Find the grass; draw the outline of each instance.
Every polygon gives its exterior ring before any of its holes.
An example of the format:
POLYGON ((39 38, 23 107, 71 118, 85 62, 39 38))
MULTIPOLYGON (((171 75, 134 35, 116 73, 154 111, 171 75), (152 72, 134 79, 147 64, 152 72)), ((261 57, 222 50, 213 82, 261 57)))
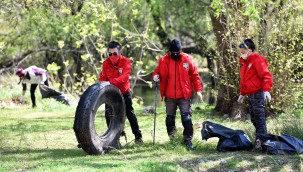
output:
MULTIPOLYGON (((119 139, 124 147, 119 150, 114 150, 105 155, 95 156, 86 155, 83 150, 77 148, 77 143, 73 129, 74 115, 78 100, 74 100, 73 106, 69 107, 50 99, 45 99, 41 100, 39 93, 36 93, 38 108, 31 109, 29 95, 26 98, 27 103, 23 104, 10 103, 21 94, 21 86, 14 86, 6 85, 0 82, 0 100, 3 102, 0 106, 0 171, 144 171, 262 171, 303 171, 303 155, 283 156, 267 155, 263 153, 250 151, 224 152, 217 152, 216 147, 218 140, 217 138, 212 138, 207 141, 201 139, 201 134, 198 128, 202 122, 208 119, 231 128, 244 130, 248 135, 253 136, 254 129, 250 121, 237 121, 225 120, 218 116, 212 116, 210 112, 213 107, 202 103, 193 105, 194 141, 195 150, 191 152, 187 151, 182 143, 182 132, 183 128, 181 123, 180 114, 176 121, 178 132, 176 140, 170 142, 166 132, 164 107, 157 107, 156 141, 155 145, 152 144, 153 122, 153 115, 141 114, 141 109, 137 107, 135 108, 141 130, 143 134, 144 146, 135 145, 128 121, 127 119, 125 128, 128 138, 128 143, 126 143, 124 138, 119 139), (202 110, 195 110, 198 106, 202 110)), ((302 128, 302 112, 298 112, 291 114, 283 114, 278 118, 268 119, 268 130, 275 134, 290 132, 301 138, 299 134, 303 133, 302 128)), ((98 129, 101 133, 105 131, 105 119, 101 109, 98 113, 96 124, 98 129)))

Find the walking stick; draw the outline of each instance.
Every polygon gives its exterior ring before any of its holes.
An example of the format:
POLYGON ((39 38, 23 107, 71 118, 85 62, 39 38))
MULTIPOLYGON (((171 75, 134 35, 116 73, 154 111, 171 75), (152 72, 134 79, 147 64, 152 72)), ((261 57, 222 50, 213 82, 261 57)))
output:
POLYGON ((155 135, 156 121, 156 105, 157 101, 158 89, 158 84, 156 81, 155 86, 156 90, 155 88, 156 92, 154 102, 154 124, 153 139, 153 145, 155 142, 155 135))

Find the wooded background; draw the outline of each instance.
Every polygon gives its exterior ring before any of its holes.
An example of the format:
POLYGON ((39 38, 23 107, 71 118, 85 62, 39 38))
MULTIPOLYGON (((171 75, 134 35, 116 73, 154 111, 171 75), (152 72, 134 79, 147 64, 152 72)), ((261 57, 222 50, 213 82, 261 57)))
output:
POLYGON ((239 94, 239 58, 238 45, 247 38, 252 38, 256 44, 258 53, 266 57, 273 76, 274 86, 271 92, 273 99, 268 108, 272 113, 280 112, 288 108, 303 108, 303 93, 302 89, 303 67, 303 5, 302 0, 147 0, 24 0, 1 0, 0 5, 0 74, 14 74, 18 67, 27 67, 31 65, 47 68, 51 76, 51 80, 60 84, 61 90, 80 96, 86 88, 92 84, 97 82, 102 62, 107 56, 107 43, 112 40, 120 42, 123 46, 123 54, 133 60, 132 78, 132 87, 139 81, 152 86, 150 75, 157 65, 157 59, 166 53, 168 41, 176 38, 180 40, 183 47, 183 51, 192 54, 200 69, 203 60, 207 59, 208 74, 212 77, 210 86, 215 90, 216 99, 215 110, 224 113, 232 113, 239 94))

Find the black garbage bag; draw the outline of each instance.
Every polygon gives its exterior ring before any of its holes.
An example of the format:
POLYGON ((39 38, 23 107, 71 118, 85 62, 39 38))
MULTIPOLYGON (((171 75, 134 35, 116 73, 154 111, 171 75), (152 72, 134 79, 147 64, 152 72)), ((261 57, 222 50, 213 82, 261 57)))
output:
POLYGON ((220 138, 217 146, 217 150, 220 151, 229 151, 246 150, 250 150, 254 147, 253 146, 248 136, 241 130, 234 130, 212 122, 208 121, 204 121, 202 124, 203 127, 201 131, 202 136, 202 140, 206 140, 209 138, 216 137, 220 138))
POLYGON ((65 95, 64 94, 57 91, 51 88, 46 85, 40 84, 39 87, 42 97, 43 98, 53 98, 57 101, 62 102, 62 103, 70 106, 72 105, 72 101, 65 95))
POLYGON ((303 153, 303 141, 295 137, 289 135, 283 134, 283 135, 263 134, 256 134, 256 137, 260 139, 262 142, 262 144, 261 145, 263 150, 267 152, 269 154, 279 155, 292 154, 299 154, 303 153))

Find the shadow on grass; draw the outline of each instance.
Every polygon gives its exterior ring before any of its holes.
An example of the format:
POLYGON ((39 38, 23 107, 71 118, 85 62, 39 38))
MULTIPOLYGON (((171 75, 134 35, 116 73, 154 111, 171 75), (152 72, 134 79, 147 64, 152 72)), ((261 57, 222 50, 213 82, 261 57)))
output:
MULTIPOLYGON (((82 152, 77 149, 20 149, 16 150, 3 150, 1 151, 1 155, 5 156, 6 155, 26 155, 30 154, 34 156, 30 157, 31 160, 36 160, 36 158, 40 159, 41 158, 54 158, 58 159, 67 158, 80 157, 86 154, 82 151, 82 152), (36 156, 37 154, 37 158, 36 156)), ((11 149, 13 148, 9 148, 7 149, 11 149)))
POLYGON ((0 127, 1 132, 15 133, 22 134, 20 133, 25 133, 44 132, 48 132, 62 130, 68 130, 73 128, 70 125, 71 121, 75 119, 71 117, 61 117, 59 118, 51 118, 53 119, 45 118, 37 118, 28 120, 28 119, 24 122, 20 120, 16 121, 12 124, 4 125, 0 127))
MULTIPOLYGON (((61 166, 65 168, 68 167, 83 169, 81 168, 86 168, 98 170, 112 171, 126 171, 131 169, 137 171, 175 171, 175 162, 166 162, 164 161, 160 163, 156 160, 152 160, 155 158, 150 154, 145 151, 151 151, 153 148, 153 146, 149 146, 144 152, 145 147, 140 147, 137 149, 135 149, 139 147, 131 147, 135 152, 129 151, 124 153, 127 158, 119 151, 124 151, 122 150, 113 151, 107 154, 98 156, 87 156, 82 150, 78 149, 36 149, 32 150, 30 149, 18 150, 4 151, 0 151, 2 158, 0 158, 0 164, 19 162, 19 164, 19 165, 12 167, 18 169, 16 170, 37 169, 35 170, 51 169, 55 167, 61 166), (21 162, 25 162, 29 164, 26 164, 20 163, 21 162)), ((7 169, 11 169, 11 167, 2 166, 7 169)))
MULTIPOLYGON (((195 150, 190 152, 187 151, 182 143, 182 136, 179 135, 174 141, 170 141, 166 143, 156 143, 155 145, 150 142, 145 143, 143 148, 133 144, 125 146, 123 153, 127 156, 129 155, 131 159, 138 160, 145 158, 155 157, 156 161, 159 161, 168 165, 173 164, 179 166, 183 169, 186 169, 190 171, 252 171, 254 170, 261 171, 265 169, 264 171, 301 171, 302 161, 303 160, 302 155, 294 155, 290 156, 286 155, 283 156, 279 155, 268 155, 264 152, 246 151, 224 152, 220 152, 216 151, 216 145, 212 143, 203 142, 194 139, 195 150), (149 152, 147 156, 146 152, 149 152)), ((169 168, 165 170, 171 169, 169 168)))
POLYGON ((163 143, 156 143, 148 142, 141 146, 133 144, 130 144, 119 150, 113 150, 105 155, 95 156, 89 156, 81 149, 28 149, 12 150, 12 148, 0 151, 1 157, 0 162, 15 162, 18 156, 23 161, 34 162, 32 168, 41 168, 38 166, 45 166, 42 168, 53 168, 48 163, 59 166, 66 166, 89 167, 94 169, 107 170, 131 169, 141 171, 178 171, 178 169, 192 171, 251 171, 255 170, 260 171, 265 168, 265 171, 301 171, 302 159, 302 155, 288 156, 279 156, 269 155, 259 152, 246 151, 228 152, 217 152, 213 144, 208 146, 203 143, 196 143, 197 147, 194 151, 188 152, 180 140, 163 143))

